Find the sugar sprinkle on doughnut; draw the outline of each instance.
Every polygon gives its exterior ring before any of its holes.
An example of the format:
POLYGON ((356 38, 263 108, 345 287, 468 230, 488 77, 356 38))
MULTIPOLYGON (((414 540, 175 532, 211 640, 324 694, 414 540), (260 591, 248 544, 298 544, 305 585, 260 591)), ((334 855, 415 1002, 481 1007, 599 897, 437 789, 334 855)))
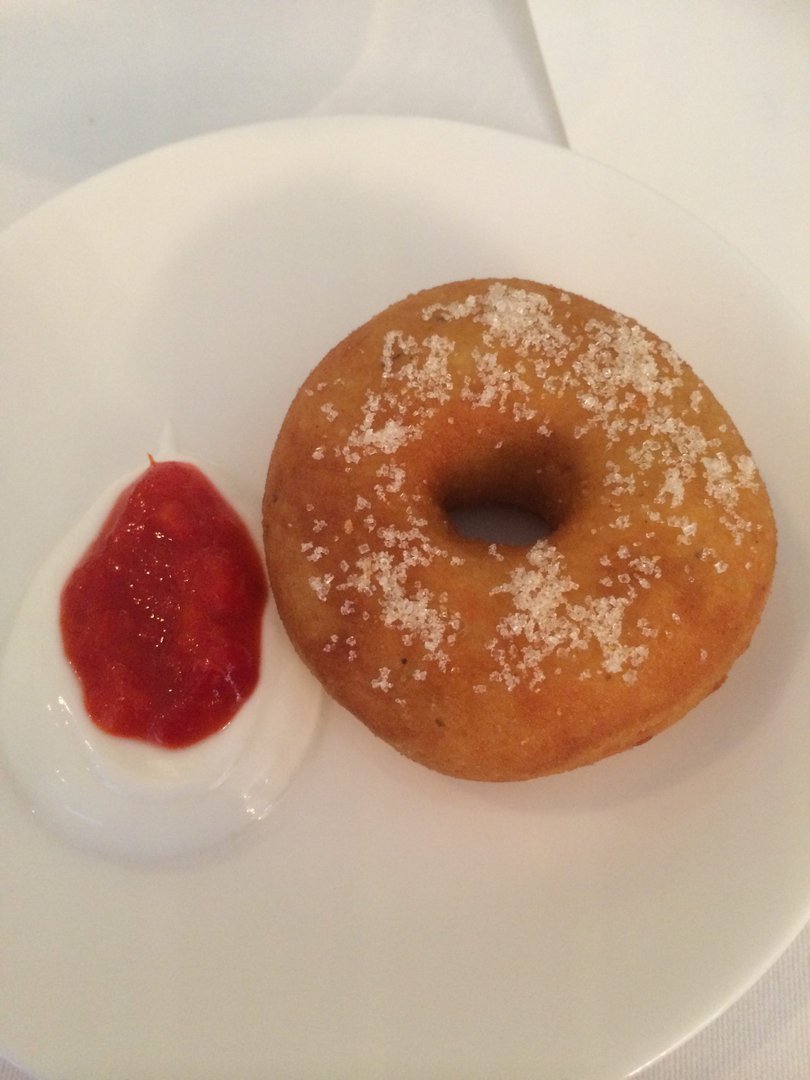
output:
MULTIPOLYGON (((294 465, 277 448, 268 478, 266 517, 268 563, 284 624, 307 605, 291 583, 298 580, 315 601, 314 614, 291 631, 319 673, 338 697, 353 683, 339 664, 366 671, 365 686, 397 703, 401 717, 441 699, 447 714, 420 744, 417 735, 398 736, 385 717, 346 690, 348 703, 379 733, 419 760, 459 775, 477 775, 475 766, 436 759, 436 733, 450 747, 453 711, 471 693, 497 728, 508 721, 521 731, 526 776, 553 771, 621 748, 619 735, 598 734, 608 722, 604 696, 622 701, 616 730, 642 723, 644 737, 676 718, 671 707, 643 720, 628 720, 642 687, 647 694, 695 631, 693 610, 706 620, 718 617, 708 598, 721 582, 745 576, 761 607, 773 562, 773 528, 766 495, 752 457, 709 391, 670 346, 632 319, 560 290, 525 282, 489 281, 437 288, 397 304, 341 343, 306 383, 292 411, 304 432, 301 488, 310 518, 299 516, 294 465), (536 457, 535 479, 520 482, 561 508, 551 535, 525 548, 461 540, 447 526, 440 478, 475 468, 501 480, 510 501, 510 468, 524 468, 528 454, 536 457), (594 731, 554 763, 530 715, 565 715, 555 696, 568 684, 592 703, 594 731), (273 545, 285 550, 284 575, 274 572, 273 545), (576 502, 586 462, 588 505, 576 502), (289 509, 277 510, 280 490, 289 509)), ((736 637, 723 626, 730 643, 705 662, 701 687, 720 680, 750 631, 736 637)), ((489 741, 471 705, 466 714, 482 746, 489 741)), ((500 765, 505 779, 525 768, 500 765)), ((734 607, 727 590, 719 602, 734 607)))

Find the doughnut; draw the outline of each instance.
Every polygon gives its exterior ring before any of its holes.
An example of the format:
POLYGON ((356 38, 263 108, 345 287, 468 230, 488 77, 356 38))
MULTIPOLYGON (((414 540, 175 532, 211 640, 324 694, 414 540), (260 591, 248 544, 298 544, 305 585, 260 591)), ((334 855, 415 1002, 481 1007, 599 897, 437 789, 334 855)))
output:
POLYGON ((407 758, 452 777, 485 781, 523 780, 577 768, 642 743, 677 721, 722 683, 735 659, 747 648, 766 601, 775 564, 776 530, 766 489, 743 439, 712 393, 667 343, 632 319, 568 291, 519 279, 483 279, 446 284, 410 296, 376 315, 333 348, 306 379, 289 408, 271 455, 263 501, 264 538, 270 583, 281 619, 298 653, 334 700, 407 758), (454 509, 491 503, 523 508, 544 522, 548 533, 527 544, 493 543, 463 535, 452 523, 454 509))

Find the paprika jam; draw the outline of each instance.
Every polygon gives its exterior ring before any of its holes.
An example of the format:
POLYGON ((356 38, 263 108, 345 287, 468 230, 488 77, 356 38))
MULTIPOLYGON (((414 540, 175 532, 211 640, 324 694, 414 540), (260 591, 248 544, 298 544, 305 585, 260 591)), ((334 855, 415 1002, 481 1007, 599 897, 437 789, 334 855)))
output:
POLYGON ((192 745, 224 727, 254 690, 259 676, 262 617, 267 600, 266 576, 257 548, 241 519, 197 467, 178 461, 155 462, 151 459, 148 469, 120 495, 94 542, 69 577, 61 593, 60 622, 64 651, 81 684, 85 707, 91 720, 107 733, 175 749, 192 745))

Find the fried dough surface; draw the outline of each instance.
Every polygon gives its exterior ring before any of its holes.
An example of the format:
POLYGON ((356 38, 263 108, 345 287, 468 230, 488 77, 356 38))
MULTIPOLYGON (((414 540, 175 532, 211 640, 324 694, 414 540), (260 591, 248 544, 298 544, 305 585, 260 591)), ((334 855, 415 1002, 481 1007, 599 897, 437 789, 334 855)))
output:
POLYGON ((749 642, 767 598, 775 562, 775 527, 765 486, 738 431, 710 391, 668 345, 633 320, 583 298, 533 281, 488 279, 460 282, 426 290, 389 307, 340 342, 311 373, 292 403, 273 451, 264 498, 264 536, 270 580, 280 615, 295 647, 330 695, 393 747, 419 763, 456 777, 500 781, 525 779, 579 767, 639 744, 676 721, 719 685, 749 642), (520 505, 537 513, 552 526, 550 535, 530 547, 491 545, 459 536, 448 519, 448 508, 490 501, 520 505))

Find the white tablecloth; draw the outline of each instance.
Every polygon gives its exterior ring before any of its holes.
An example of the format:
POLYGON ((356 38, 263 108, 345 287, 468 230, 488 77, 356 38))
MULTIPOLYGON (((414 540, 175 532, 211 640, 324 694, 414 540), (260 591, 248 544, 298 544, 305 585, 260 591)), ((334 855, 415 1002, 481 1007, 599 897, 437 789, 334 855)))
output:
MULTIPOLYGON (((767 274, 810 322, 810 7, 805 0, 380 0, 85 0, 6 0, 0 9, 0 228, 98 170, 163 144, 234 124, 282 117, 342 113, 412 114, 468 121, 555 142, 613 165, 681 203, 728 238, 767 274)), ((810 932, 806 930, 774 967, 732 1008, 684 1046, 637 1074, 647 1080, 806 1080, 810 1073, 810 932)), ((0 1060, 0 1080, 26 1080, 20 1070, 0 1060)))

